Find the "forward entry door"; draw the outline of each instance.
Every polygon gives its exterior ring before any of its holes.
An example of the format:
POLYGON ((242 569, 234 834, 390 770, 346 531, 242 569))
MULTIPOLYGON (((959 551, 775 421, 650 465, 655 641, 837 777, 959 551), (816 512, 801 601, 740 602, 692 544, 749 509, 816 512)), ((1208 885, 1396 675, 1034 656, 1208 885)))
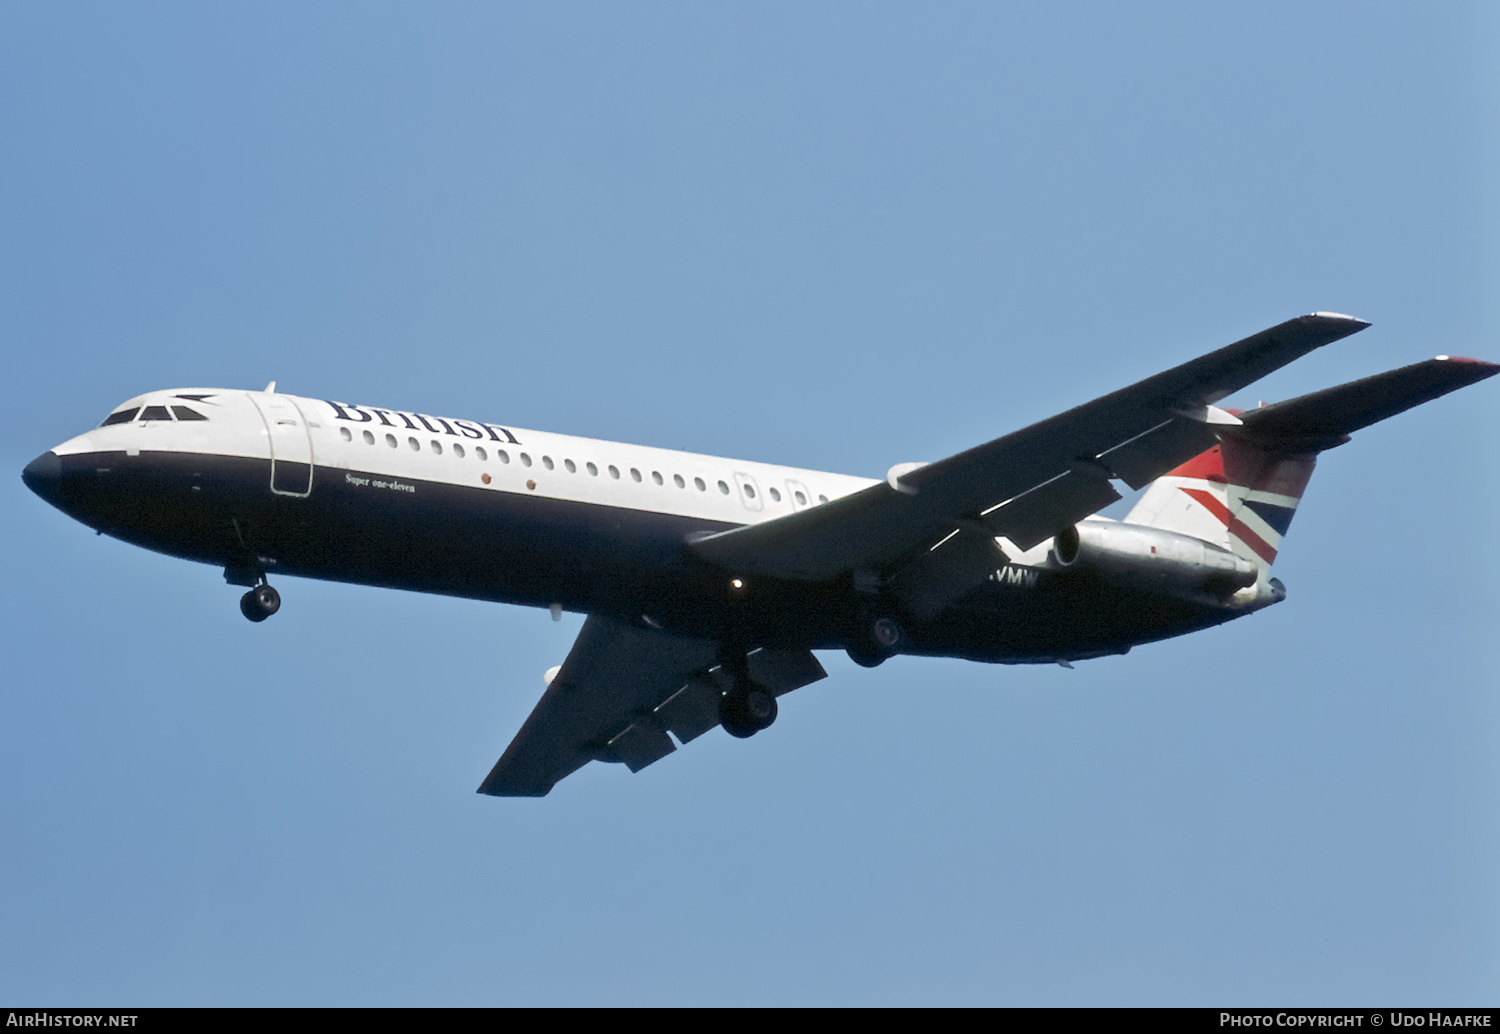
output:
POLYGON ((293 399, 285 395, 250 392, 248 396, 255 404, 266 424, 271 462, 270 488, 273 494, 303 497, 310 495, 313 472, 313 455, 310 433, 303 415, 293 399))

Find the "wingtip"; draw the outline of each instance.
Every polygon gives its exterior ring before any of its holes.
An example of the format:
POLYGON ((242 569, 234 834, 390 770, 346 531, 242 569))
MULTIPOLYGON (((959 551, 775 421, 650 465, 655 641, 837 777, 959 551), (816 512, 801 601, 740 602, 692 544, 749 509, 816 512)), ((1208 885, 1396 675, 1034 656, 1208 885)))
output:
POLYGON ((1309 318, 1332 321, 1357 325, 1356 329, 1363 329, 1371 325, 1369 321, 1346 314, 1328 311, 1317 311, 1309 314, 1309 318))
POLYGON ((1500 364, 1495 363, 1475 358, 1469 357, 1449 355, 1439 355, 1434 357, 1434 361, 1473 364, 1484 367, 1500 367, 1500 364))
POLYGON ((507 784, 497 781, 486 780, 476 791, 477 794, 495 797, 543 797, 548 795, 554 784, 549 784, 543 788, 535 786, 520 786, 507 784))
POLYGON ((1450 374, 1466 383, 1476 383, 1500 373, 1500 364, 1470 357, 1439 355, 1428 362, 1454 367, 1450 374))

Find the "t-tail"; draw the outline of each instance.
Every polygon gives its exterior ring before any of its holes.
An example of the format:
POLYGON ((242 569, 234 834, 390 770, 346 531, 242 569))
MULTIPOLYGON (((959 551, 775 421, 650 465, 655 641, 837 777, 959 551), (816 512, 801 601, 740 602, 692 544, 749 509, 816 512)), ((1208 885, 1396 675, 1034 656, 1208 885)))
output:
POLYGON ((1353 432, 1500 372, 1499 364, 1442 355, 1431 360, 1253 410, 1236 413, 1242 423, 1220 432, 1220 443, 1153 482, 1125 521, 1189 535, 1230 551, 1258 566, 1257 595, 1279 595, 1279 585, 1272 590, 1269 573, 1321 452, 1348 442, 1353 432))

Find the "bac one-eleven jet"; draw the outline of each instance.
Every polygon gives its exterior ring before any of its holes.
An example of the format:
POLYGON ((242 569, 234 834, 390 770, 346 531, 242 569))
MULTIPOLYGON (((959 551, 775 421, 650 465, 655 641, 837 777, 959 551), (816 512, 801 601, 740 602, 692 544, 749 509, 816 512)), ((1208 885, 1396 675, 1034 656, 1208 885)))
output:
POLYGON ((491 795, 539 796, 591 760, 621 762, 636 772, 718 725, 734 737, 750 737, 776 720, 778 697, 826 676, 813 650, 841 649, 866 666, 898 653, 1009 663, 1072 663, 1223 623, 1283 600, 1284 588, 1269 572, 1319 454, 1365 426, 1500 372, 1496 364, 1445 356, 1246 412, 1223 410, 1213 404, 1293 360, 1369 325, 1346 315, 1317 313, 1297 318, 1041 422, 933 463, 898 463, 882 481, 531 431, 505 425, 260 391, 195 388, 150 392, 121 405, 96 428, 48 451, 24 468, 24 482, 43 499, 97 531, 161 552, 222 567, 226 582, 247 588, 240 609, 255 623, 277 612, 281 599, 267 578, 287 574, 580 612, 589 616, 563 665, 548 672, 545 693, 479 789, 491 795), (1120 497, 1112 481, 1147 490, 1122 523, 1093 516, 1120 497))

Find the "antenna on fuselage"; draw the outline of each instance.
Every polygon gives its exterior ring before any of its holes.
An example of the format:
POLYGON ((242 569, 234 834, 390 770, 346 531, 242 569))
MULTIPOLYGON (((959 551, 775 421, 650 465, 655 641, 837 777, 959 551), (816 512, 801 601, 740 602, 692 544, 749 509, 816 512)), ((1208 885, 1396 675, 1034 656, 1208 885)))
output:
POLYGON ((276 381, 270 381, 264 390, 264 393, 270 394, 276 392, 276 381))

